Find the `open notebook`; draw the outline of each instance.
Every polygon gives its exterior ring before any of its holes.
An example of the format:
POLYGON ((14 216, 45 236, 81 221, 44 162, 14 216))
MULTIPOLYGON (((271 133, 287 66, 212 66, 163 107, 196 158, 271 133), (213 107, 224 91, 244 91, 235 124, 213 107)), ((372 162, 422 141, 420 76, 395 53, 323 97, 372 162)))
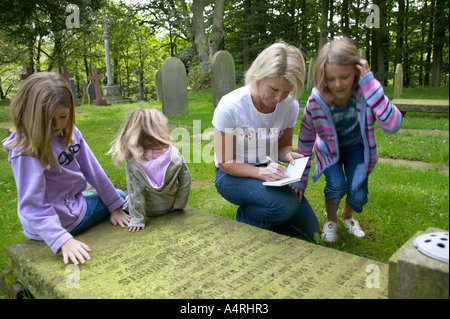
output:
POLYGON ((309 157, 305 157, 301 158, 295 159, 295 165, 291 165, 291 164, 288 165, 285 177, 276 181, 268 182, 263 182, 263 185, 268 186, 282 186, 290 184, 301 180, 303 173, 308 161, 309 157))

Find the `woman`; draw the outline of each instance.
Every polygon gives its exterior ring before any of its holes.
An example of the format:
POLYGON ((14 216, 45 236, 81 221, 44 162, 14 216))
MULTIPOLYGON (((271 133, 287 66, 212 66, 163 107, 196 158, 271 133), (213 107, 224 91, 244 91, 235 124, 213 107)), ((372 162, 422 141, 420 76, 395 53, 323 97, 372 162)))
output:
POLYGON ((222 98, 215 111, 212 122, 215 128, 215 149, 216 187, 219 193, 228 201, 239 206, 235 220, 288 235, 313 240, 315 233, 319 233, 318 219, 305 197, 300 201, 298 196, 289 185, 282 187, 270 187, 261 185, 263 181, 273 181, 282 178, 287 169, 273 160, 295 164, 294 160, 303 156, 292 151, 293 128, 297 120, 299 109, 298 100, 304 88, 305 63, 301 52, 296 48, 285 43, 276 43, 265 49, 255 60, 246 74, 246 86, 233 91, 222 98))

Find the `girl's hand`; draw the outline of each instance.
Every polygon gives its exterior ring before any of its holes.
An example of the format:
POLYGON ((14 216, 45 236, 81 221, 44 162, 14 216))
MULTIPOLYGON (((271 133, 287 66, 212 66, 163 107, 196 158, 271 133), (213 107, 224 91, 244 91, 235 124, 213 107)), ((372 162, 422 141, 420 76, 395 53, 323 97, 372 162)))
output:
POLYGON ((299 202, 301 203, 303 198, 304 192, 306 190, 301 189, 296 187, 291 184, 290 186, 295 192, 298 196, 299 198, 299 202))
POLYGON ((131 219, 131 216, 125 213, 121 208, 117 208, 117 209, 111 212, 110 215, 110 219, 111 223, 115 226, 119 225, 121 228, 125 228, 127 226, 131 219))
POLYGON ((358 62, 360 63, 356 63, 355 66, 359 71, 359 79, 360 79, 365 75, 370 72, 370 68, 368 63, 367 60, 362 59, 358 62))
POLYGON ((139 227, 135 226, 136 227, 129 227, 129 232, 139 232, 142 228, 143 230, 143 227, 139 227))
POLYGON ((84 264, 86 260, 90 260, 89 252, 91 252, 90 247, 83 243, 72 238, 62 245, 61 250, 63 257, 63 262, 67 265, 69 257, 73 264, 78 265, 79 263, 84 264))

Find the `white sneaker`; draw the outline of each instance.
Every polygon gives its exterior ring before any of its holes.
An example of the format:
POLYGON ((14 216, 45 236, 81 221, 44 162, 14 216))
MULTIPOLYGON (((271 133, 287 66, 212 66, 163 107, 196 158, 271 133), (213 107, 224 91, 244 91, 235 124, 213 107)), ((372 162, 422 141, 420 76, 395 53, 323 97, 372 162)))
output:
POLYGON ((324 241, 329 243, 333 243, 337 240, 338 236, 337 235, 338 227, 337 223, 332 221, 327 221, 323 226, 321 237, 324 241))
POLYGON ((365 233, 364 232, 361 228, 358 221, 357 221, 352 217, 348 219, 343 219, 343 222, 345 226, 349 232, 359 238, 361 238, 365 237, 365 233))

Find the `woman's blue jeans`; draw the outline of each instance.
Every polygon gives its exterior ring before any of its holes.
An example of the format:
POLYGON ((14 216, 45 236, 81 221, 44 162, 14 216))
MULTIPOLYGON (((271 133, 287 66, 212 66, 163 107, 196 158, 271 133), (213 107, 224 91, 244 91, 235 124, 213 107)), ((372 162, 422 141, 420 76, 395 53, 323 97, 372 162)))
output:
MULTIPOLYGON (((110 213, 108 209, 102 201, 97 193, 89 193, 83 192, 83 196, 85 197, 87 204, 87 210, 85 216, 80 224, 74 229, 70 233, 73 235, 77 234, 91 227, 101 221, 109 217, 110 213)), ((124 199, 126 198, 126 194, 122 190, 116 189, 117 193, 124 199)))
POLYGON ((300 204, 298 196, 290 186, 276 187, 263 186, 261 180, 252 178, 236 177, 225 173, 217 168, 215 184, 217 190, 226 200, 239 207, 234 220, 254 226, 275 231, 275 232, 314 241, 314 233, 319 233, 319 224, 316 216, 305 196, 300 204))
POLYGON ((324 172, 326 184, 324 191, 325 198, 330 200, 337 204, 339 204, 342 198, 347 195, 346 201, 352 208, 355 212, 360 213, 363 211, 363 207, 368 201, 368 177, 366 176, 362 184, 355 190, 351 189, 352 182, 355 175, 355 169, 358 164, 364 163, 364 149, 362 144, 351 146, 340 148, 340 158, 337 163, 327 168, 324 172))

